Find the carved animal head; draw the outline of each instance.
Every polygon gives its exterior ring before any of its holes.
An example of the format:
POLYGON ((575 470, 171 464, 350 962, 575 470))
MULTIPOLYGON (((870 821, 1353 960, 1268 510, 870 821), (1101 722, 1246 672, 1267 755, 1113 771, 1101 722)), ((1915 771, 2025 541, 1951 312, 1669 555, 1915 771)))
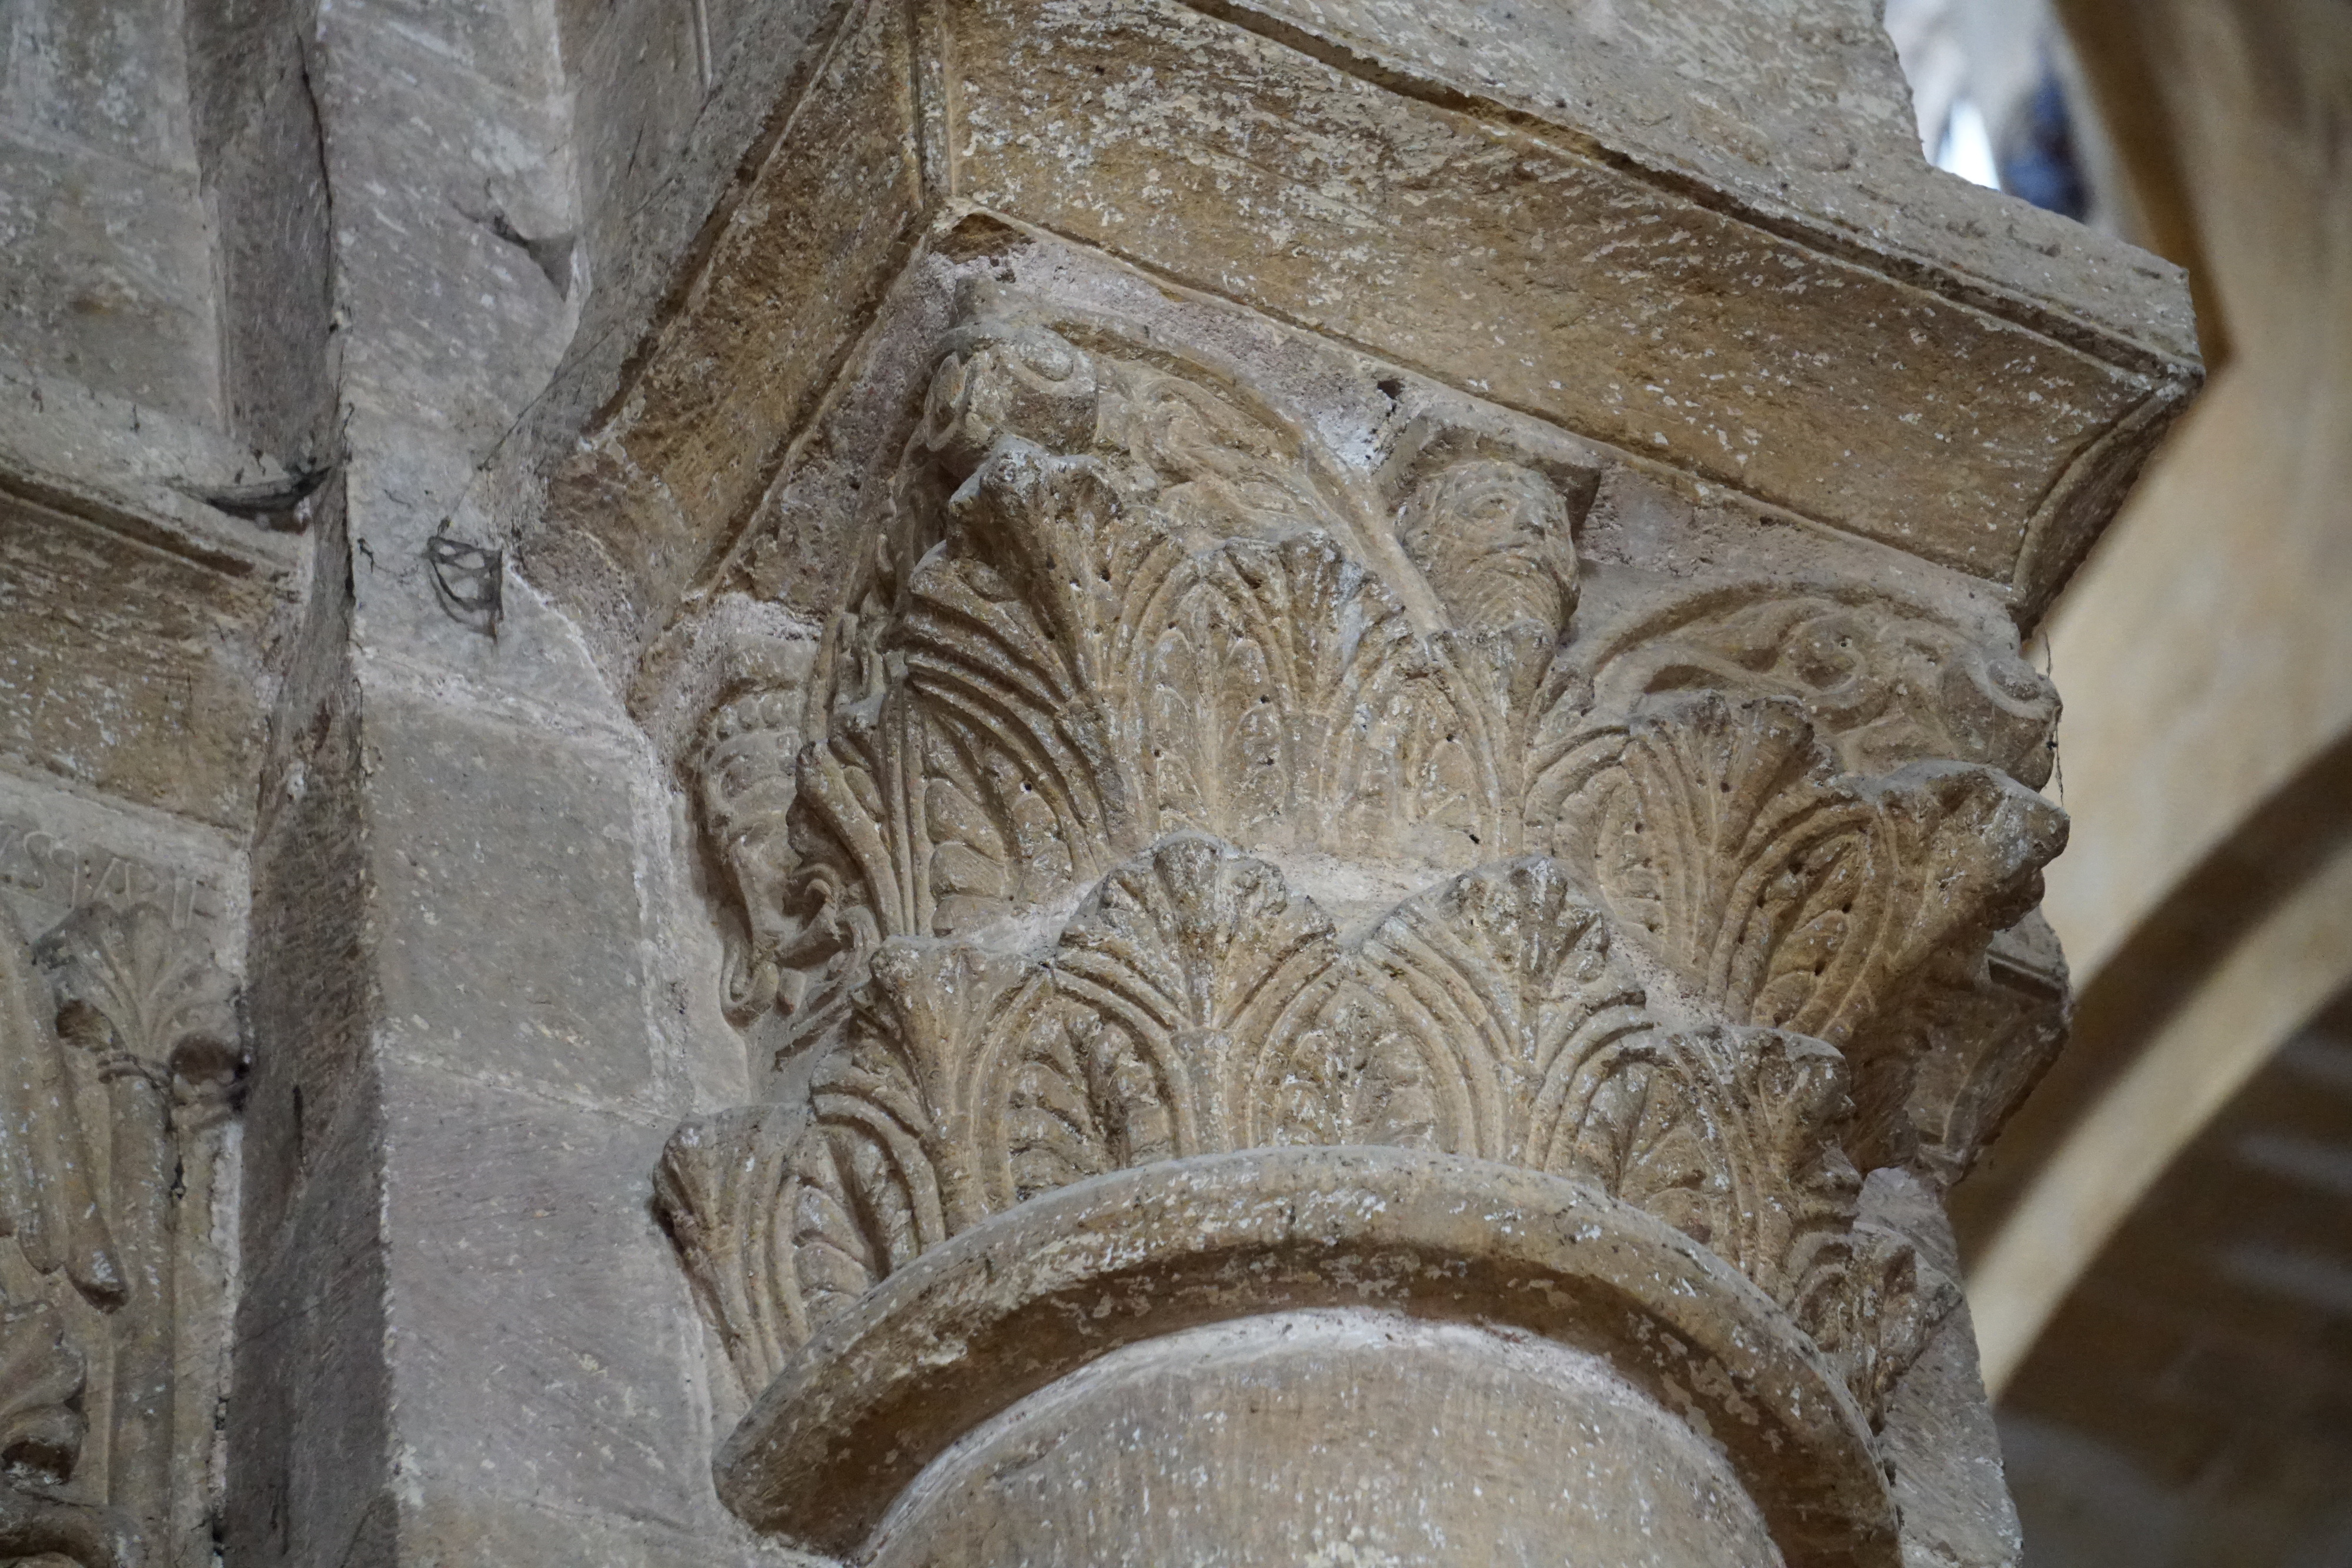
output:
POLYGON ((706 723, 697 775, 707 831, 729 874, 745 916, 750 951, 740 964, 730 965, 728 1004, 740 1016, 763 1011, 776 988, 774 951, 782 939, 783 894, 795 864, 785 826, 795 791, 795 759, 802 741, 799 693, 782 689, 761 689, 740 695, 714 710, 706 723))
POLYGON ((964 340, 940 362, 929 390, 919 440, 959 479, 973 471, 996 440, 1010 435, 1030 440, 1054 450, 1085 450, 1095 440, 1097 403, 1095 363, 1087 354, 1045 327, 1030 323, 982 321, 960 334, 964 340))

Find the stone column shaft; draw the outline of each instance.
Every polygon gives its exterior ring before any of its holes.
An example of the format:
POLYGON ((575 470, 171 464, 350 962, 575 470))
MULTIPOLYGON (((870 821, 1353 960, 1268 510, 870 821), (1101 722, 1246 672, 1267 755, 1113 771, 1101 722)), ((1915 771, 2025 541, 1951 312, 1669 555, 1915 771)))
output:
POLYGON ((112 1109, 110 1181, 116 1200, 110 1219, 130 1287, 115 1329, 109 1469, 112 1504, 136 1518, 161 1552, 167 1536, 173 1500, 172 1468, 179 1437, 173 1407, 177 1352, 174 1288, 179 1262, 174 1223, 180 1160, 172 1116, 172 1092, 167 1071, 124 1053, 103 1065, 112 1109))

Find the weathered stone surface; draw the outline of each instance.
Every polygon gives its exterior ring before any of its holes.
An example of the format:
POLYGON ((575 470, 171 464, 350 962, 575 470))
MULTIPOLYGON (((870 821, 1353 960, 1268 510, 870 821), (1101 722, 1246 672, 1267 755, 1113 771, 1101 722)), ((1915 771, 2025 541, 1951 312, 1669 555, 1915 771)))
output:
POLYGON ((217 410, 218 355, 208 227, 192 139, 188 68, 178 6, 168 0, 101 7, 26 0, 0 19, 0 245, 9 262, 0 272, 0 321, 9 353, 177 417, 204 421, 217 410))
POLYGON ((2161 382, 2060 348, 2040 335, 1785 238, 1679 192, 1546 142, 1543 134, 1369 89, 1361 78, 1173 3, 1086 15, 977 5, 956 16, 964 68, 956 180, 976 201, 1127 256, 1196 287, 1234 295, 1469 390, 1788 508, 2000 581, 2013 577, 2035 512, 2086 439, 2130 415, 2161 382), (1171 116, 1123 109, 1141 80, 1213 113, 1171 116), (2032 404, 2008 401, 2011 388, 2032 388, 2074 431, 2061 435, 2032 404))
MULTIPOLYGON (((2146 285, 2119 286, 2113 267, 2047 262, 2043 219, 2000 214, 2034 240, 1990 248, 1985 217, 1942 227, 1897 222, 1922 172, 1892 138, 1891 53, 1847 15, 1812 16, 1759 51, 1727 21, 1570 22, 1565 39, 1647 42, 1586 53, 1606 87, 1517 107, 1509 86, 1568 43, 1513 44, 1510 68, 1464 60, 1457 44, 1388 56, 1339 42, 1384 25, 1370 13, 1281 21, 1242 7, 943 7, 910 45, 892 7, 852 7, 776 145, 729 202, 672 319, 604 408, 592 453, 551 455, 554 505, 602 554, 551 528, 534 549, 583 607, 634 646, 659 629, 646 610, 709 572, 788 459, 849 331, 834 312, 864 309, 925 214, 936 231, 976 207, 1318 329, 1374 355, 1751 497, 1773 509, 1889 543, 2002 584, 2028 621, 2039 614, 2197 379, 2184 319, 2146 285), (1727 172, 1720 135, 1695 136, 1644 106, 1685 101, 1694 76, 1712 68, 1856 110, 1879 148, 1864 171, 1842 154, 1797 184, 1727 172), (863 241, 812 243, 771 226, 785 213, 858 224, 863 241), (738 329, 766 316, 792 326, 793 354, 775 360, 772 326, 738 329), (850 204, 814 199, 825 180, 862 193, 850 204), (1820 70, 1786 68, 1791 35, 1820 70)), ((1727 92, 1707 114, 1764 136, 1771 115, 1727 92)))
MULTIPOLYGON (((1408 1188, 1532 1181, 1582 1237, 1679 1234, 1742 1283, 1709 1321, 1787 1338, 1854 1403, 1851 1437, 1901 1416, 1921 1497, 1965 1497, 1903 1538, 1851 1512, 1834 1542, 1813 1504, 1776 1515, 1771 1469, 1734 1469, 1780 1551, 1828 1562, 2003 1551, 2000 1529, 1969 1538, 1991 1446, 1964 1366, 1907 1381, 1956 1302, 1948 1246, 1919 1255, 1920 1219, 1870 1210, 1854 1157, 1913 1185, 1924 1213, 2022 1087, 2008 1062, 2018 937, 1996 982, 1988 952, 2030 910, 2063 818, 2037 794, 2055 703, 1961 574, 1896 573, 1867 546, 1782 548, 1753 511, 1719 500, 1711 519, 1621 457, 1360 368, 1204 301, 1125 314, 1114 283, 1044 295, 971 279, 896 465, 866 478, 865 554, 837 556, 838 608, 812 665, 765 654, 774 632, 733 609, 667 643, 666 660, 709 665, 705 641, 744 643, 686 767, 732 908, 724 1005, 750 1039, 761 1102, 685 1126, 663 1158, 657 1202, 752 1410, 721 1453, 722 1496, 758 1528, 818 1550, 966 1557, 1057 1528, 941 1456, 977 1429, 1066 1434, 1097 1355, 1199 1324, 1340 1304, 1503 1321, 1591 1349, 1582 1318, 1517 1320, 1518 1228, 1413 1231, 1408 1188), (1211 1202, 1160 1222, 1150 1204, 1222 1172, 1297 1224, 1286 1180, 1352 1194, 1371 1145, 1450 1158, 1360 1202, 1405 1232, 1299 1234, 1223 1252, 1211 1202), (1118 1278, 1081 1282, 1088 1247, 1118 1278)), ((1213 1504, 1172 1528, 1168 1551, 1304 1549, 1318 1520, 1213 1504)), ((1425 1490, 1423 1521, 1499 1551, 1569 1525, 1425 1490)), ((1091 1507, 1131 1522, 1171 1474, 1100 1434, 1091 1507)), ((1811 1420, 1820 1400, 1733 1373, 1745 1422, 1811 1420)), ((1582 1255, 1558 1264, 1554 1304, 1633 1286, 1582 1255)), ((1766 1552, 1713 1514, 1680 1521, 1679 1552, 1766 1552)), ((1411 1402, 1403 1382, 1363 1396, 1366 1421, 1411 1402)), ((1571 1526, 1601 1551, 1615 1528, 1602 1512, 1571 1526)), ((641 708, 690 689, 659 676, 639 691, 641 708)))
POLYGON ((583 187, 591 195, 582 238, 594 256, 658 267, 667 256, 631 255, 636 216, 675 172, 704 101, 708 82, 701 7, 641 0, 636 3, 565 5, 559 14, 564 67, 583 101, 574 120, 580 141, 579 162, 583 187))
POLYGON ((382 1096, 372 1073, 348 1083, 331 1122, 311 1123, 306 1141, 312 1158, 280 1221, 247 1255, 235 1330, 235 1385, 226 1409, 230 1462, 222 1535, 229 1557, 261 1562, 383 1563, 396 1561, 388 1538, 394 1474, 393 1383, 383 1353, 389 1307, 383 1217, 382 1096))
POLYGON ((643 1201, 642 1176, 667 1130, 499 1088, 436 1067, 403 1061, 386 1071, 385 1150, 390 1267, 404 1283, 389 1314, 394 1396, 414 1416, 403 1423, 413 1483, 429 1496, 449 1488, 552 1510, 591 1511, 683 1535, 695 1530, 708 1487, 704 1452, 709 1418, 695 1398, 687 1358, 695 1350, 689 1305, 643 1201))
MULTIPOLYGON (((1199 1325, 1279 1312, 1365 1303, 1422 1320, 1475 1322, 1599 1354, 1640 1393, 1624 1405, 1711 1433, 1775 1545, 1799 1562, 1893 1563, 1895 1520, 1859 1415, 1800 1334, 1752 1331, 1745 1282, 1669 1228, 1549 1179, 1403 1151, 1291 1149, 1193 1161, 1164 1173, 1137 1171, 1045 1199, 917 1267, 841 1322, 772 1385, 720 1458, 726 1496, 752 1522, 844 1552, 855 1548, 915 1473, 986 1417, 1126 1346, 1199 1325)), ((1472 1496, 1423 1490, 1443 1532, 1449 1495, 1470 1530, 1498 1516, 1472 1496)), ((945 1513, 918 1548, 902 1534, 891 1551, 936 1550, 961 1561, 958 1520, 945 1513)), ((1768 1562, 1752 1523, 1734 1502, 1728 1542, 1768 1562)), ((1697 1539, 1675 1531, 1664 1560, 1727 1542, 1704 1525, 1697 1539)), ((1687 1433, 1667 1443, 1662 1463, 1687 1465, 1696 1452, 1687 1433)), ((1147 1466, 1122 1506, 1132 1507, 1158 1479, 1147 1466)), ((1550 1488, 1496 1504, 1549 1507, 1550 1488)), ((1180 1551, 1222 1544, 1179 1534, 1180 1551)))
MULTIPOLYGON (((372 915, 376 904, 364 824, 355 692, 339 661, 329 658, 311 682, 289 683, 252 856, 252 957, 244 1002, 256 1050, 247 1096, 241 1235, 247 1276, 253 1276, 287 1243, 279 1229, 296 1206, 310 1166, 336 1152, 325 1140, 328 1130, 342 1124, 346 1093, 364 1092, 366 1040, 376 1014, 372 915)), ((329 631, 345 631, 332 615, 320 617, 329 631)))
POLYGON ((338 77, 353 125, 348 137, 329 127, 326 152, 337 179, 383 193, 341 222, 342 242, 367 264, 337 295, 349 332, 341 339, 346 390, 400 423, 425 427, 404 445, 428 450, 435 438, 475 457, 488 447, 543 382, 575 319, 569 250, 561 244, 572 227, 567 129, 551 95, 555 42, 530 7, 425 7, 373 3, 335 7, 327 34, 329 64, 349 57, 354 68, 338 77), (472 303, 465 332, 448 330, 451 298, 472 303))
POLYGON ((329 264, 329 196, 318 109, 309 75, 309 19, 303 0, 189 0, 185 16, 196 160, 210 196, 218 254, 222 423, 266 452, 283 453, 302 472, 316 473, 334 459, 334 297, 329 264))
POLYGON ((250 824, 263 715, 263 647, 282 606, 280 591, 246 559, 184 545, 158 530, 144 539, 0 493, 0 748, 19 761, 124 799, 233 830, 250 824))
POLYGON ((697 580, 773 472, 782 444, 804 421, 912 242, 924 203, 907 85, 912 46, 902 7, 861 6, 770 156, 782 182, 732 205, 710 244, 714 265, 695 285, 696 311, 674 322, 615 426, 572 464, 551 500, 561 514, 598 519, 576 537, 552 531, 542 547, 560 575, 569 552, 595 548, 613 559, 630 622, 648 633, 668 619, 663 607, 697 580), (782 246, 772 225, 786 216, 799 234, 782 246))
POLYGON ((156 226, 37 243, 41 299, 118 267, 186 318, 138 337, 49 311, 0 381, 1 885, 41 963, 0 1041, 1 1356, 44 1494, 0 1484, 0 1552, 71 1521, 89 1565, 299 1564, 1252 1560, 2003 1564, 2014 1549, 1937 1205, 2042 1062, 2063 1020, 2063 967, 2031 915, 2065 822, 2043 798, 2057 698, 2018 644, 2197 377, 2175 277, 1919 167, 1886 45, 1860 5, 1494 6, 971 0, 939 5, 195 0, 152 37, 89 33, 82 78, 178 83, 125 117, 44 77, 0 120, 41 156, 5 196, 111 160, 156 177, 93 192, 156 226), (234 1023, 186 1024, 174 987, 244 985, 234 1023), (169 240, 204 264, 147 278, 169 240))
POLYGON ((12 258, 0 298, 11 352, 51 364, 83 382, 185 416, 201 417, 211 411, 212 321, 208 291, 190 285, 206 267, 208 246, 197 183, 191 172, 157 170, 83 149, 26 144, 0 126, 0 189, 7 193, 0 215, 0 240, 12 258))
POLYGON ((1427 5, 1366 0, 1339 8, 1285 1, 1256 6, 1202 5, 1292 43, 1321 37, 1320 48, 1375 81, 1422 76, 1608 145, 1633 167, 1727 192, 1773 225, 1801 230, 1811 243, 1866 256, 1904 256, 1951 270, 1965 292, 2032 312, 2050 334, 2072 341, 2086 321, 2175 356, 2196 355, 2196 327, 2179 291, 2147 287, 2172 275, 2164 263, 2050 213, 1940 178, 1923 166, 1902 83, 1875 6, 1843 0, 1701 10, 1666 3, 1563 5, 1537 12, 1476 0, 1427 5))
POLYGON ((379 700, 364 739, 374 765, 370 823, 381 912, 381 1025, 407 1051, 499 1082, 520 1082, 616 1102, 644 1092, 650 1076, 630 784, 608 756, 538 734, 386 698, 379 700))
POLYGON ((1276 1561, 1436 1562, 1468 1554, 1497 1565, 1550 1562, 1565 1539, 1613 1563, 1765 1564, 1781 1560, 1763 1521, 1719 1454, 1618 1376, 1606 1359, 1538 1340, 1502 1339, 1476 1327, 1429 1324, 1390 1312, 1274 1313, 1118 1350, 970 1434, 931 1469, 880 1528, 875 1561, 1075 1567, 1106 1558, 1181 1562, 1205 1548, 1276 1561), (1173 1476, 1190 1483, 1142 1515, 1106 1515, 1101 1496, 1166 1491, 1173 1476))
POLYGON ((310 519, 324 474, 315 467, 294 466, 209 428, 16 357, 0 345, 0 449, 13 495, 165 545, 237 574, 280 581, 299 576, 301 549, 293 534, 310 519))
MULTIPOLYGON (((1969 1306, 1963 1301, 1937 1329, 1890 1397, 1885 1448, 1895 1498, 1905 1522, 1906 1564, 2014 1563, 2021 1559, 2020 1529, 2003 1474, 2002 1448, 1985 1398, 1969 1306)), ((1882 1169, 1866 1184, 1862 1204, 1866 1216, 1907 1236, 1935 1269, 1958 1278, 1960 1263, 1948 1220, 1933 1188, 1915 1177, 1882 1169)))
POLYGON ((587 1562, 615 1568, 701 1568, 716 1560, 800 1564, 813 1560, 769 1552, 706 1528, 688 1534, 623 1515, 569 1511, 509 1496, 451 1489, 436 1492, 399 1515, 397 1543, 383 1542, 379 1559, 446 1568, 494 1562, 502 1568, 564 1568, 587 1562))

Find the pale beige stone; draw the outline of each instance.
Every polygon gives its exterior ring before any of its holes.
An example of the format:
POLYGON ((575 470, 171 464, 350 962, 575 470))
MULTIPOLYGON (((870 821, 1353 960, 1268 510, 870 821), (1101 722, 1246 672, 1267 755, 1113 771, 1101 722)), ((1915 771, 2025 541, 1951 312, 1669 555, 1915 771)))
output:
MULTIPOLYGON (((1864 1218, 1851 1152, 1948 1181, 2023 1086, 1984 1027, 2010 1024, 1988 951, 2030 909, 2063 817, 2004 768, 2039 781, 2055 709, 2044 684, 1969 612, 1964 586, 1885 586, 1868 553, 1820 560, 1804 592, 1723 506, 1717 549, 1755 564, 1694 583, 1668 565, 1700 524, 1611 455, 1385 382, 1362 438, 1336 437, 1284 407, 1282 383, 1147 322, 985 282, 971 285, 900 459, 815 663, 734 687, 687 758, 739 904, 725 1000, 760 1053, 767 1102, 688 1125, 664 1159, 660 1207, 753 1410, 719 1460, 725 1497, 758 1526, 814 1549, 953 1559, 1068 1526, 915 1500, 968 1486, 951 1444, 1071 1443, 1094 1364, 1130 1332, 1049 1354, 1042 1325, 985 1329, 926 1293, 967 1260, 989 1291, 1020 1256, 1069 1253, 1035 1228, 1116 1179, 1088 1233, 1139 1274, 1124 1300, 1055 1308, 1159 1333, 1145 1301, 1195 1302, 1182 1321, 1247 1322, 1335 1299, 1281 1281, 1331 1274, 1381 1299, 1370 1239, 1284 1242, 1296 1265, 1235 1263, 1213 1286, 1182 1271, 1208 1217, 1153 1227, 1143 1197, 1221 1156, 1289 1173, 1373 1214, 1397 1200, 1339 1149, 1387 1144, 1528 1173, 1643 1226, 1670 1225, 1761 1291, 1727 1322, 1795 1338, 1854 1402, 1859 1446, 1958 1299, 1896 1224, 1864 1218), (884 1395, 869 1379, 948 1377, 943 1356, 981 1383, 884 1395), (877 1443, 892 1457, 868 1483, 828 1469, 877 1443), (867 1333, 905 1298, 910 1340, 867 1333)), ((1664 1559, 1759 1550, 1860 1563, 1897 1551, 1891 1527, 1828 1547, 1766 1509, 1762 1547, 1695 1517, 1671 1528, 1664 1559)), ((1161 1545, 1178 1553, 1311 1550, 1319 1523, 1209 1509, 1161 1545)), ((1423 1493, 1430 1529, 1510 1552, 1553 1526, 1445 1491, 1423 1493)), ((1136 1521, 1180 1473, 1112 1457, 1088 1506, 1136 1521)), ((1470 1234, 1392 1243, 1444 1279, 1514 1268, 1470 1234)), ((1940 1496, 1961 1472, 1926 1442, 1908 1450, 1940 1496)), ((1968 1385, 1943 1372, 1913 1418, 1932 1422, 1968 1385)), ((1402 1381, 1365 1408, 1410 1408, 1402 1381)), ((1310 1357, 1293 1378, 1353 1375, 1310 1357)), ((1767 1398, 1742 1420, 1798 1418, 1767 1398)))
MULTIPOLYGON (((99 328, 30 340, 0 392, 0 613, 21 678, 0 686, 5 946, 0 1350, 18 1469, 0 1482, 0 1552, 56 1546, 95 1568, 597 1562, 2011 1563, 2015 1546, 1938 1205, 2044 1062, 2063 1024, 2063 964, 2032 911, 2066 821, 2043 796, 2057 695, 2019 646, 2200 377, 2177 274, 1922 168, 1871 7, 1846 0, 1556 8, 961 0, 947 5, 198 0, 177 16, 190 110, 162 157, 205 194, 209 350, 152 333, 151 382, 78 369, 99 328)), ((13 198, 89 152, 71 147, 0 186, 13 198)))
POLYGON ((220 1171, 242 1052, 226 975, 185 912, 149 903, 120 907, 97 899, 80 904, 34 948, 0 907, 0 1059, 5 1059, 6 1147, 0 1207, 16 1252, 0 1263, 0 1447, 12 1479, 0 1500, 0 1549, 23 1557, 55 1552, 91 1565, 178 1560, 212 1534, 206 1504, 220 1484, 210 1414, 226 1390, 222 1346, 230 1271, 215 1222, 234 1211, 235 1179, 220 1171))

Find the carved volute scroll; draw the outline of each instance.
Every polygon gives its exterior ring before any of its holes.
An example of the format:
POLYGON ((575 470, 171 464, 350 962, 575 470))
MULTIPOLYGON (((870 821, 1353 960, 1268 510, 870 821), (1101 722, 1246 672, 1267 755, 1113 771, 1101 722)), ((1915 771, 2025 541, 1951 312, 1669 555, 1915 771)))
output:
POLYGON ((1786 695, 1800 701, 1844 768, 1859 773, 1886 771, 1916 759, 1942 758, 1989 764, 2037 789, 2049 780, 2060 704, 2050 680, 2016 653, 1916 604, 1880 592, 1766 580, 1710 586, 1626 621, 1574 652, 1576 665, 1594 682, 1598 706, 1621 712, 1646 695, 1709 689, 1733 695, 1786 695))
POLYGON ((962 1258, 1026 1205, 1112 1174, 1290 1146, 1401 1148, 1560 1182, 1687 1239, 1788 1323, 1872 1420, 1958 1295, 1896 1233, 1863 1220, 1856 1160, 1904 1162, 1922 1145, 1910 1102, 1940 1002, 1980 981, 1989 944, 2032 908, 2064 818, 2030 788, 2053 711, 2040 678, 2009 654, 1969 648, 1945 620, 1867 615, 1853 597, 1723 593, 1580 643, 1577 529, 1592 494, 1485 442, 1362 479, 1223 371, 1108 323, 985 295, 946 347, 863 577, 831 626, 808 688, 736 691, 711 715, 696 768, 711 845, 742 908, 727 1005, 761 1043, 775 1097, 683 1127, 657 1173, 658 1205, 747 1395, 790 1385, 846 1324, 933 1255, 962 1258), (1324 904, 1333 863, 1377 868, 1387 907, 1324 904))

